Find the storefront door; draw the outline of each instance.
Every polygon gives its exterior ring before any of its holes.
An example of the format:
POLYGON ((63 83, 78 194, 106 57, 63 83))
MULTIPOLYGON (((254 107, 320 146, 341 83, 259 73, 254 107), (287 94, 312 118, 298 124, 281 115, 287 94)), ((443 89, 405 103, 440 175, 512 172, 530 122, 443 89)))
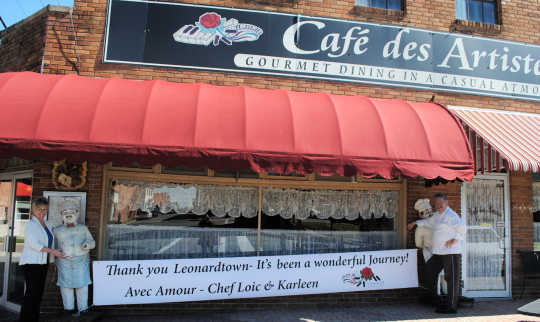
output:
POLYGON ((16 311, 20 311, 20 307, 24 294, 24 277, 19 266, 19 259, 23 249, 24 241, 24 228, 29 220, 32 186, 31 171, 29 172, 21 172, 0 174, 0 240, 1 244, 0 253, 0 305, 16 311))
POLYGON ((510 244, 508 174, 477 175, 472 182, 465 182, 462 187, 462 215, 467 227, 467 233, 464 242, 462 277, 464 284, 462 295, 469 297, 510 297, 510 244))

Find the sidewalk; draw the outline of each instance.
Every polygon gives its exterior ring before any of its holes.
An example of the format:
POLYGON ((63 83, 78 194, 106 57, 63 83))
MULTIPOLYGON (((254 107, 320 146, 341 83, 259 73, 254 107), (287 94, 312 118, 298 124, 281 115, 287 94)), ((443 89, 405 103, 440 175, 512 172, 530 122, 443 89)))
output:
MULTIPOLYGON (((384 305, 380 304, 369 306, 311 309, 290 309, 235 311, 220 313, 199 313, 171 315, 125 315, 115 316, 107 315, 97 321, 108 322, 114 321, 119 322, 158 321, 162 322, 173 321, 213 321, 230 322, 237 321, 242 322, 291 321, 305 322, 376 321, 458 321, 483 322, 500 321, 509 322, 540 321, 540 317, 518 314, 516 309, 537 299, 523 299, 521 300, 494 300, 486 301, 478 300, 472 308, 459 308, 457 314, 444 315, 434 313, 434 307, 419 303, 384 305)), ((18 320, 18 314, 0 308, 0 322, 10 322, 18 320)))

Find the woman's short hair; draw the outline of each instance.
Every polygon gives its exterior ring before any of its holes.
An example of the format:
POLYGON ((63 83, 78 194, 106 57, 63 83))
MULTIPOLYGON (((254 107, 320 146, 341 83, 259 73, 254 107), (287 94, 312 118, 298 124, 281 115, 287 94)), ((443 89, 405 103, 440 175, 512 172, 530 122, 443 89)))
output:
POLYGON ((32 201, 32 205, 35 209, 36 208, 40 206, 44 206, 43 205, 48 207, 49 206, 49 202, 47 198, 43 197, 37 197, 32 201))

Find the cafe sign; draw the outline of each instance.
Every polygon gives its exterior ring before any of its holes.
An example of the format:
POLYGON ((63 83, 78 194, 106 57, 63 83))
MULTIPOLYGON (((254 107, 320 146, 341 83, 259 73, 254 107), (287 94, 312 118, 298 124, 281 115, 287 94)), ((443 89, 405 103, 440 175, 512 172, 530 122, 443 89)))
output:
POLYGON ((451 32, 439 32, 396 25, 386 25, 279 13, 165 2, 133 0, 110 0, 103 62, 262 74, 353 82, 512 98, 540 101, 540 46, 467 35, 451 32))

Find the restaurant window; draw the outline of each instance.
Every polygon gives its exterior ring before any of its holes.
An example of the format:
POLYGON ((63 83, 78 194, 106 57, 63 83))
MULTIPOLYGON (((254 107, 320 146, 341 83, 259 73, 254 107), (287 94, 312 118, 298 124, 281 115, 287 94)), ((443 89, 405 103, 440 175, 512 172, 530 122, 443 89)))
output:
POLYGON ((233 257, 256 256, 258 200, 258 188, 249 187, 185 184, 116 180, 111 183, 110 212, 108 216, 106 258, 112 260, 203 258, 207 257, 233 257), (206 215, 211 220, 205 224, 206 215))
POLYGON ((347 191, 262 188, 261 224, 259 233, 259 187, 186 184, 117 180, 111 182, 110 205, 107 228, 106 259, 113 260, 243 257, 247 256, 309 254, 397 249, 397 232, 394 227, 398 209, 397 191, 347 191))
POLYGON ((402 10, 402 1, 400 0, 355 0, 355 5, 358 6, 365 7, 369 7, 385 9, 400 11, 402 10))
POLYGON ((456 0, 456 18, 460 20, 464 20, 487 23, 488 24, 498 24, 497 4, 497 0, 456 0))
POLYGON ((397 249, 397 233, 394 229, 394 219, 397 214, 398 205, 397 192, 387 191, 355 191, 309 190, 270 188, 263 188, 262 194, 261 243, 260 248, 264 255, 288 255, 367 251, 397 249))

